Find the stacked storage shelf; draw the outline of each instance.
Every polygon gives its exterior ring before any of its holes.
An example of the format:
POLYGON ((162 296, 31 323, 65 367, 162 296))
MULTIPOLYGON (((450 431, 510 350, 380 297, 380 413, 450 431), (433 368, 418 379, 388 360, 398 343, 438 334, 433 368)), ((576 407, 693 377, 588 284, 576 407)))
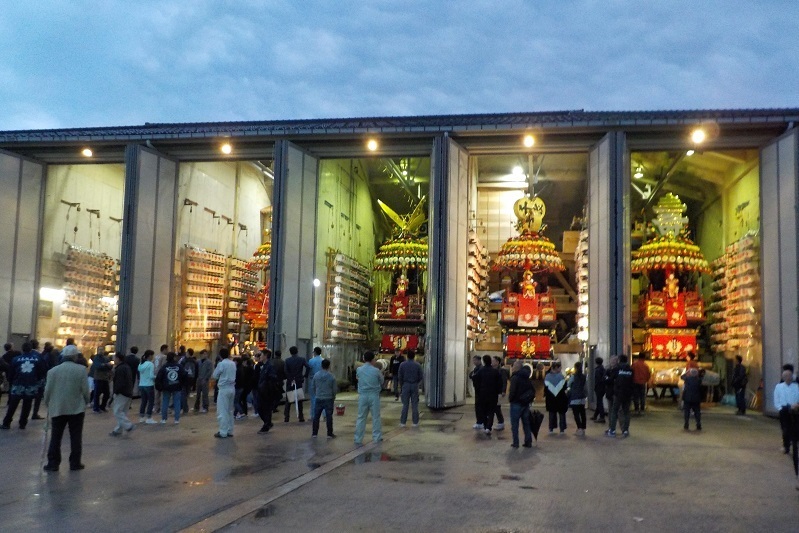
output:
POLYGON ((725 274, 726 256, 723 255, 710 264, 713 281, 711 286, 712 290, 711 301, 707 308, 711 342, 711 351, 718 353, 722 353, 726 351, 726 346, 728 339, 727 326, 725 316, 725 303, 727 291, 726 287, 727 283, 725 274))
POLYGON ((756 237, 748 235, 728 246, 725 251, 726 264, 725 271, 726 287, 725 316, 728 338, 726 342, 727 352, 745 352, 750 348, 760 344, 760 300, 759 256, 758 243, 756 237))
POLYGON ((367 339, 369 311, 369 270, 354 259, 341 253, 332 253, 329 257, 327 284, 327 299, 325 325, 325 338, 331 342, 362 341, 367 339))
POLYGON ((64 275, 64 301, 62 305, 57 336, 57 343, 65 346, 67 338, 75 338, 82 349, 87 353, 99 347, 105 347, 107 351, 113 351, 113 346, 109 347, 109 333, 111 329, 109 319, 114 312, 114 305, 118 288, 117 263, 114 259, 102 253, 81 248, 73 245, 67 250, 64 275))
POLYGON ((257 293, 258 274, 252 271, 247 268, 247 261, 234 257, 230 257, 228 261, 228 276, 226 309, 225 314, 226 332, 239 334, 241 322, 241 314, 246 311, 247 305, 247 299, 257 293))
POLYGON ((575 279, 578 290, 578 303, 576 316, 578 331, 578 339, 584 342, 588 340, 588 330, 589 326, 588 317, 588 282, 589 272, 588 241, 589 237, 587 229, 581 229, 577 246, 575 250, 575 279))
POLYGON ((467 287, 467 340, 480 340, 486 335, 487 329, 488 297, 488 264, 489 258, 485 249, 481 244, 474 230, 470 230, 469 235, 467 287))
POLYGON ((225 290, 225 283, 226 261, 223 255, 211 252, 187 244, 183 251, 183 314, 181 339, 188 341, 210 341, 219 339, 221 335, 225 290))

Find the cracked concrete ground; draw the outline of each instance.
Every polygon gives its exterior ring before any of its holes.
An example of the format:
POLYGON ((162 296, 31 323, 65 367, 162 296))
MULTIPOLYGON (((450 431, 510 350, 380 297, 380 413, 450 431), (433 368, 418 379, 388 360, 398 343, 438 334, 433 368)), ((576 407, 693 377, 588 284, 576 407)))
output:
POLYGON ((682 415, 668 401, 654 405, 646 416, 632 418, 630 439, 603 437, 603 427, 589 421, 586 437, 575 436, 571 417, 566 435, 542 435, 533 449, 510 449, 509 428, 488 437, 473 430, 470 405, 441 412, 423 412, 421 428, 398 429, 399 405, 387 396, 383 401, 384 443, 369 443, 370 425, 364 447, 356 448, 352 441, 356 406, 353 395, 343 397, 347 414, 335 418, 337 439, 310 439, 310 422, 285 424, 276 416, 274 430, 267 435, 256 435, 260 422, 253 417, 236 425, 234 439, 214 439, 214 414, 183 416, 180 425, 146 426, 117 439, 107 436, 114 423, 111 415, 87 413, 84 435, 84 472, 70 472, 63 463, 60 473, 41 472, 43 422, 31 422, 24 432, 15 428, 0 433, 0 512, 4 531, 98 531, 134 529, 138 531, 223 530, 239 532, 277 528, 301 531, 465 531, 488 532, 533 531, 799 531, 799 491, 795 490, 790 460, 780 452, 779 423, 756 413, 736 418, 731 408, 720 406, 703 409, 703 432, 682 431, 682 415))

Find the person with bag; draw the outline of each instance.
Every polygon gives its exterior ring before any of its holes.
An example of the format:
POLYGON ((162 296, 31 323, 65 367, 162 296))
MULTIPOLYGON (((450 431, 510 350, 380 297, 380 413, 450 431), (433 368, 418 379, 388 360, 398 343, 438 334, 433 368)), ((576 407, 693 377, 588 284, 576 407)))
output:
POLYGON ((736 415, 741 416, 746 414, 746 387, 748 383, 747 371, 742 362, 742 355, 735 355, 736 363, 733 372, 731 384, 735 394, 735 398, 737 409, 736 415))
POLYGON ((554 434, 555 428, 559 426, 560 430, 560 434, 564 434, 567 428, 566 417, 566 412, 568 411, 569 401, 566 392, 566 381, 561 371, 561 363, 558 361, 553 361, 551 368, 544 381, 545 387, 545 391, 546 409, 549 414, 549 435, 554 434))
POLYGON ((510 410, 512 441, 511 447, 515 448, 519 448, 519 423, 521 419, 524 435, 524 441, 523 446, 529 449, 532 445, 532 435, 530 421, 530 404, 534 401, 535 395, 535 390, 530 379, 531 374, 529 367, 523 366, 521 360, 516 360, 512 368, 513 372, 510 379, 510 388, 508 396, 510 406, 510 410))
POLYGON ((308 373, 309 367, 306 359, 298 356, 298 349, 295 345, 289 348, 290 356, 285 361, 284 366, 286 377, 286 389, 288 396, 284 411, 284 422, 288 423, 290 418, 290 410, 293 403, 300 423, 305 421, 303 410, 303 405, 305 396, 303 390, 304 380, 308 373))
POLYGON ((585 406, 587 397, 586 386, 586 377, 582 370, 582 363, 577 361, 574 365, 574 374, 569 378, 568 385, 568 393, 569 405, 572 410, 575 422, 577 426, 576 434, 581 436, 585 435, 586 423, 586 408, 585 406))

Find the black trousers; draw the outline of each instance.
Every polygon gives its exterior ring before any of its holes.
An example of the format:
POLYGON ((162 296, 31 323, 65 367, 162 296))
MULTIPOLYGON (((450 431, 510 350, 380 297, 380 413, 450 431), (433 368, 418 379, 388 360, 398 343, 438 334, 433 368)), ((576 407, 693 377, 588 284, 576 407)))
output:
POLYGON ((95 384, 93 401, 93 407, 94 411, 105 410, 110 396, 110 383, 106 380, 95 380, 94 383, 95 384), (102 401, 100 398, 102 395, 102 401))
POLYGON ((272 427, 273 402, 268 394, 258 394, 258 413, 263 423, 263 429, 268 429, 272 427))
POLYGON ((595 391, 596 395, 596 407, 594 415, 592 418, 593 420, 600 419, 604 419, 606 416, 606 411, 604 405, 604 400, 605 395, 603 391, 600 395, 600 393, 595 391))
MULTIPOLYGON (((284 411, 284 419, 287 423, 289 420, 291 411, 294 407, 295 403, 293 402, 286 401, 284 411)), ((304 421, 303 404, 305 400, 298 400, 298 413, 299 411, 298 417, 299 421, 304 421)))
POLYGON ((576 425, 578 429, 586 429, 586 410, 585 405, 572 405, 571 407, 576 425))
POLYGON ((70 451, 69 462, 71 467, 75 467, 81 464, 82 446, 82 433, 85 414, 81 414, 56 416, 51 418, 52 428, 52 433, 48 453, 48 464, 51 466, 59 466, 61 461, 61 444, 63 435, 66 427, 69 426, 70 442, 70 451))
POLYGON ((481 422, 483 423, 485 429, 490 431, 493 426, 493 421, 498 402, 498 398, 492 394, 487 398, 480 398, 480 414, 482 418, 481 422))
POLYGON ((792 418, 790 408, 784 407, 779 412, 779 417, 782 434, 783 446, 787 454, 790 450, 792 437, 792 418))
POLYGON ((501 404, 497 403, 497 404, 494 411, 497 421, 498 424, 503 424, 504 426, 504 417, 502 413, 502 409, 501 404))
POLYGON ((34 398, 30 396, 9 395, 9 398, 7 412, 3 422, 3 426, 10 426, 13 420, 13 417, 20 402, 22 402, 22 407, 19 422, 19 427, 24 429, 26 427, 34 398))

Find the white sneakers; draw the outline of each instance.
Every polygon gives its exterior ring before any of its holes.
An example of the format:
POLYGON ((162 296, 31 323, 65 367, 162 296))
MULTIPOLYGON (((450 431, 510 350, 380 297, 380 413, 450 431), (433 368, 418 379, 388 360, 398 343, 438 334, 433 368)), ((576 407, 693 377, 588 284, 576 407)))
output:
POLYGON ((505 424, 503 423, 499 423, 494 426, 495 431, 496 430, 504 430, 505 426, 505 424))
POLYGON ((146 418, 145 424, 155 424, 157 423, 154 419, 150 418, 148 418, 147 420, 146 418))
POLYGON ((144 418, 146 417, 140 417, 139 419, 139 423, 144 423, 146 419, 144 418))
POLYGON ((484 425, 482 424, 477 423, 473 425, 473 429, 477 430, 481 430, 484 429, 484 425))
POLYGON ((405 428, 406 426, 406 424, 404 423, 400 423, 399 426, 401 428, 405 428))

